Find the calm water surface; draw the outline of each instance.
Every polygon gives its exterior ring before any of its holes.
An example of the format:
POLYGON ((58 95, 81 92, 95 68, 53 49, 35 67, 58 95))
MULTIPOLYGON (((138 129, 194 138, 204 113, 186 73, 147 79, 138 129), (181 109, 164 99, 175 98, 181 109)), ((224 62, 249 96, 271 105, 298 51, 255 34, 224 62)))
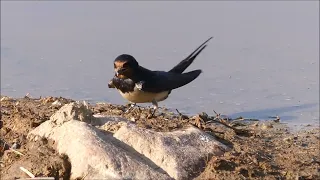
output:
POLYGON ((1 1, 1 94, 17 97, 23 96, 29 92, 33 97, 46 96, 61 96, 94 102, 108 102, 122 104, 127 102, 113 89, 108 89, 107 84, 113 74, 113 59, 121 53, 129 53, 136 57, 141 65, 154 70, 168 70, 185 57, 210 36, 215 36, 205 50, 187 70, 191 70, 200 68, 204 71, 197 80, 182 88, 173 91, 169 98, 159 105, 171 108, 178 108, 181 112, 192 114, 203 111, 212 113, 212 108, 221 113, 234 117, 240 116, 258 118, 278 115, 286 122, 299 125, 316 124, 319 120, 319 2, 315 1, 304 2, 300 1, 270 2, 265 1, 191 2, 95 2, 84 1, 74 2, 52 1, 6 2, 1 1))

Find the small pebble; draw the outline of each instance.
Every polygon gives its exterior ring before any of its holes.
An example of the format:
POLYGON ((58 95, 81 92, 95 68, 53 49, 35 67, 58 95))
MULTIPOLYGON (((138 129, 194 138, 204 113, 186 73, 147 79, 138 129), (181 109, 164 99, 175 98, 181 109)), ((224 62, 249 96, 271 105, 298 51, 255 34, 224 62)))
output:
POLYGON ((292 138, 291 137, 287 137, 282 140, 288 142, 292 141, 292 138))
POLYGON ((52 105, 57 106, 61 106, 63 104, 59 101, 57 100, 53 102, 52 105))
POLYGON ((306 143, 302 143, 301 146, 303 147, 307 147, 309 145, 306 143))
POLYGON ((20 148, 20 144, 17 142, 16 142, 10 147, 13 149, 19 149, 20 148))
POLYGON ((131 117, 130 120, 134 122, 136 122, 136 119, 133 117, 131 117))
POLYGON ((5 142, 0 140, 0 152, 3 153, 3 151, 7 150, 11 147, 5 142))
POLYGON ((267 124, 263 123, 261 126, 261 129, 266 129, 273 128, 273 125, 271 124, 267 124))

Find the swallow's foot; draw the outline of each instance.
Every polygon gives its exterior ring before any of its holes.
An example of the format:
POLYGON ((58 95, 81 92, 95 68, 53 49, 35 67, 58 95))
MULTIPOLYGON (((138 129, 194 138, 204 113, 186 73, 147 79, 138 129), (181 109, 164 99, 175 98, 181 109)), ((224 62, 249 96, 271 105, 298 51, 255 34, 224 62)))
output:
POLYGON ((130 103, 130 107, 125 111, 125 113, 129 113, 136 105, 136 103, 132 103, 131 105, 130 103))
POLYGON ((131 105, 130 103, 130 107, 124 112, 126 113, 130 113, 134 108, 138 107, 139 109, 139 111, 141 111, 140 107, 142 107, 135 104, 137 103, 132 103, 131 105))
POLYGON ((155 113, 157 109, 152 109, 154 110, 150 109, 149 108, 149 113, 147 117, 149 119, 157 117, 155 115, 155 113), (151 111, 152 111, 152 112, 151 113, 151 111))
POLYGON ((155 117, 156 117, 155 114, 158 108, 158 104, 154 99, 152 102, 153 106, 153 110, 154 108, 153 112, 149 114, 147 118, 149 119, 155 117))

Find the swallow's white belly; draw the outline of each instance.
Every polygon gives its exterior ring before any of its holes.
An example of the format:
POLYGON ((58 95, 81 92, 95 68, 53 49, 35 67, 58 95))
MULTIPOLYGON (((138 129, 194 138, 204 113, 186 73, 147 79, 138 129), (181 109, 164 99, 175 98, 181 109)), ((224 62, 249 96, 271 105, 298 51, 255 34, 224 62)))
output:
POLYGON ((168 96, 169 91, 165 91, 160 93, 156 93, 146 92, 140 90, 135 87, 133 92, 122 93, 119 89, 119 91, 122 97, 126 99, 131 102, 136 103, 144 103, 151 102, 154 100, 158 102, 161 101, 165 100, 168 96))

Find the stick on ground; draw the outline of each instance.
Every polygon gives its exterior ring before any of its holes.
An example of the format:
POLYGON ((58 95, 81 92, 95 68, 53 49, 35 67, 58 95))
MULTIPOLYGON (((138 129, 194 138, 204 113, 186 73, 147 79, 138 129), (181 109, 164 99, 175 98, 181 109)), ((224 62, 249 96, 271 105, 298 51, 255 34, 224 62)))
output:
POLYGON ((34 178, 35 178, 35 175, 34 175, 29 171, 23 167, 20 167, 20 171, 21 170, 29 176, 29 177, 34 178))

